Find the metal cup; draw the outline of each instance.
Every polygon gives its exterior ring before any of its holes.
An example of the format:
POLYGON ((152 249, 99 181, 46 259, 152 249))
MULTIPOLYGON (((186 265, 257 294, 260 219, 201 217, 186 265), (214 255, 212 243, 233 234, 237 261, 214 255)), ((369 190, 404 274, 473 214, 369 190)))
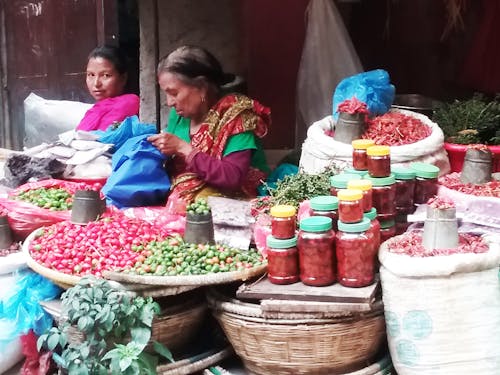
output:
POLYGON ((215 244, 214 235, 214 230, 212 216, 211 211, 205 215, 193 214, 187 213, 186 218, 186 223, 184 237, 184 241, 189 243, 202 244, 208 243, 209 244, 215 244))
POLYGON ((10 247, 12 245, 13 241, 12 231, 8 222, 8 217, 4 215, 3 215, 1 216, 0 217, 0 249, 6 249, 10 247))
POLYGON ((458 247, 459 240, 458 239, 458 227, 455 208, 440 209, 427 206, 427 216, 425 221, 422 241, 424 248, 428 250, 441 249, 449 249, 458 247))
POLYGON ((336 141, 349 144, 355 139, 359 139, 365 130, 365 114, 361 113, 351 114, 340 112, 339 117, 335 125, 335 129, 333 137, 336 141))
POLYGON ((77 190, 74 195, 72 208, 71 213, 71 222, 75 224, 87 224, 88 222, 97 220, 102 213, 104 212, 105 208, 105 201, 100 198, 99 192, 92 190, 77 190))
POLYGON ((488 149, 481 150, 477 149, 468 149, 466 152, 460 177, 461 183, 483 184, 492 180, 492 152, 488 149))

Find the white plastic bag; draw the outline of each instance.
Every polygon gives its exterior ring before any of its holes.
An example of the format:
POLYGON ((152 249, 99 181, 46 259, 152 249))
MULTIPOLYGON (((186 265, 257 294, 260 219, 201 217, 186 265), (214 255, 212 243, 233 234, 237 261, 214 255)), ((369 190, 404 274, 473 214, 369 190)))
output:
POLYGON ((459 254, 422 258, 390 253, 385 242, 381 247, 379 254, 381 265, 380 274, 381 278, 389 348, 394 366, 399 375, 418 375, 422 374, 443 375, 468 375, 472 374, 497 375, 500 368, 500 285, 498 265, 500 261, 500 245, 491 241, 489 252, 480 254, 459 254))
POLYGON ((297 139, 303 141, 308 125, 332 113, 332 93, 339 82, 344 78, 363 71, 361 63, 346 29, 341 16, 337 9, 334 0, 314 0, 309 3, 307 11, 308 21, 304 45, 297 78, 297 139))
POLYGON ((74 130, 85 114, 86 111, 92 107, 92 104, 74 101, 52 100, 45 99, 31 92, 30 95, 24 100, 25 130, 24 147, 28 148, 46 142, 52 142, 57 140, 59 134, 69 130, 74 130))
MULTIPOLYGON (((332 137, 325 134, 325 130, 332 130, 334 122, 332 116, 328 116, 314 123, 310 126, 307 133, 307 137, 302 146, 302 150, 300 162, 300 168, 306 173, 313 174, 320 173, 332 165, 337 166, 342 168, 352 164, 352 145, 336 141, 332 137)), ((391 111, 399 112, 405 115, 415 117, 431 128, 432 132, 430 136, 415 143, 399 146, 390 146, 391 163, 404 165, 416 161, 429 163, 435 165, 440 168, 440 175, 444 175, 450 171, 450 166, 447 154, 444 148, 444 136, 440 127, 426 116, 412 111, 392 109, 391 111)))

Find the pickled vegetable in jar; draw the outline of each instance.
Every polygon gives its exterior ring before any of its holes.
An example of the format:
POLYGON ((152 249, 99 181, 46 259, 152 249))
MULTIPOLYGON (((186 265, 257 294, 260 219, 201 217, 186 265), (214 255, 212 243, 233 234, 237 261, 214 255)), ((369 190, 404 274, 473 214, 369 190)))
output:
POLYGON ((339 221, 338 225, 339 231, 337 232, 335 241, 337 260, 337 279, 340 284, 347 287, 363 287, 373 283, 375 274, 374 266, 373 245, 373 234, 369 231, 370 225, 370 219, 364 218, 361 222, 349 224, 339 221))
POLYGON ((333 284, 336 279, 335 237, 335 233, 332 229, 332 221, 329 217, 317 216, 311 216, 300 221, 297 245, 299 252, 299 259, 300 279, 304 284, 312 286, 325 286, 333 284))
POLYGON ((270 211, 271 219, 271 232, 273 236, 278 239, 286 239, 293 238, 296 233, 296 211, 295 207, 288 205, 278 205, 271 207, 270 211))
POLYGON ((335 175, 331 177, 330 178, 330 192, 332 196, 337 196, 337 194, 338 190, 342 189, 346 189, 348 181, 349 181, 353 179, 359 179, 358 175, 354 174, 340 173, 342 174, 335 175))
POLYGON ((377 218, 377 212, 375 208, 372 208, 370 211, 365 213, 364 217, 369 219, 370 221, 370 226, 369 231, 374 234, 373 235, 374 240, 373 241, 373 254, 375 259, 375 263, 378 264, 378 258, 377 258, 380 245, 381 242, 380 237, 380 223, 377 218))
POLYGON ((377 211, 377 218, 380 220, 385 220, 394 219, 396 212, 396 207, 395 203, 396 195, 395 179, 394 175, 388 176, 390 177, 374 178, 369 176, 365 176, 365 179, 372 181, 372 201, 373 207, 375 207, 377 211))
POLYGON ((299 281, 299 259, 296 236, 290 239, 279 240, 271 235, 267 237, 267 250, 268 272, 268 278, 271 283, 276 284, 291 284, 299 281))
POLYGON ((332 218, 332 228, 335 232, 337 230, 338 214, 338 198, 334 196, 318 196, 310 199, 310 208, 309 212, 311 216, 324 216, 332 218))
POLYGON ((398 214, 410 214, 414 212, 415 208, 413 200, 414 198, 415 184, 416 184, 415 180, 416 174, 412 169, 403 167, 395 167, 391 169, 396 179, 395 183, 396 187, 396 209, 398 214))
POLYGON ((338 208, 338 213, 339 221, 346 223, 353 223, 361 221, 363 218, 363 204, 362 200, 363 196, 363 192, 361 190, 353 189, 343 189, 338 191, 337 197, 339 201, 338 208))
POLYGON ((369 212, 372 208, 372 185, 371 181, 364 179, 357 180, 352 180, 348 182, 348 189, 354 189, 361 190, 363 193, 362 203, 364 212, 369 212))
POLYGON ((374 146, 368 147, 367 152, 368 159, 367 160, 367 168, 370 176, 379 178, 382 177, 386 177, 391 174, 391 170, 390 147, 388 146, 381 145, 379 146, 374 146))
POLYGON ((419 162, 415 162, 410 164, 410 168, 415 172, 416 176, 416 180, 414 196, 414 204, 425 204, 429 199, 434 197, 437 193, 438 189, 438 182, 439 168, 433 165, 428 163, 419 162))
POLYGON ((345 169, 344 169, 343 173, 347 174, 351 174, 356 175, 359 177, 357 178, 361 178, 368 173, 368 170, 357 170, 353 168, 347 168, 345 169))
POLYGON ((367 161, 367 148, 376 144, 374 141, 369 139, 356 139, 351 142, 353 148, 352 159, 353 168, 357 170, 368 170, 367 161))
POLYGON ((388 220, 386 221, 381 221, 380 224, 381 229, 380 230, 380 239, 381 243, 385 242, 387 240, 392 237, 396 236, 396 231, 395 220, 388 220))

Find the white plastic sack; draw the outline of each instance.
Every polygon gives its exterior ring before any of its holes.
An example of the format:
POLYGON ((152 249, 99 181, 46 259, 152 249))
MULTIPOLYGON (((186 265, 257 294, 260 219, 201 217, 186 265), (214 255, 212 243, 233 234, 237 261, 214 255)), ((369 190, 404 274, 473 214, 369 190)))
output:
POLYGON ((30 95, 24 100, 25 128, 25 132, 24 147, 32 147, 43 142, 53 142, 57 140, 59 134, 69 130, 75 129, 88 109, 92 107, 92 104, 73 101, 53 100, 47 100, 31 92, 30 95))
POLYGON ((381 264, 380 272, 386 321, 388 342, 393 364, 399 375, 468 375, 472 374, 497 375, 500 368, 500 282, 499 278, 500 248, 499 243, 490 243, 489 253, 479 254, 460 254, 421 258, 387 252, 387 242, 381 245, 379 256, 381 264))
POLYGON ((310 2, 307 11, 308 20, 305 40, 298 72, 297 85, 297 139, 303 140, 308 125, 332 112, 332 93, 339 82, 346 77, 362 72, 363 68, 341 17, 333 0, 315 0, 310 2))
MULTIPOLYGON (((332 116, 328 116, 314 123, 308 128, 307 137, 302 146, 302 151, 300 161, 300 167, 305 173, 314 174, 320 173, 330 166, 345 167, 345 165, 352 165, 352 145, 336 141, 332 137, 325 134, 325 130, 332 130, 334 124, 332 116)), ((390 147, 391 163, 398 165, 405 165, 416 161, 429 163, 435 165, 440 168, 440 175, 447 174, 450 170, 450 166, 447 154, 444 148, 444 136, 440 127, 426 116, 422 114, 406 110, 392 109, 391 111, 398 112, 408 116, 415 117, 431 128, 432 132, 430 136, 417 142, 406 145, 390 147)))

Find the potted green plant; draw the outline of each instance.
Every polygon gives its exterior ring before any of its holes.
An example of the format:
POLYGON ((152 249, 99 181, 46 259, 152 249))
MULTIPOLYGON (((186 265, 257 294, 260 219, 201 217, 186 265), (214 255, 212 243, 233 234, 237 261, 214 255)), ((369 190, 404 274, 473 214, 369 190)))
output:
POLYGON ((160 355, 173 362, 171 352, 159 343, 153 341, 154 354, 146 350, 150 343, 153 317, 159 313, 159 305, 149 297, 134 297, 122 290, 115 289, 107 280, 84 276, 76 286, 67 290, 62 296, 62 318, 57 327, 53 327, 39 337, 37 344, 38 351, 47 350, 52 352, 52 357, 63 374, 80 375, 120 374, 125 375, 155 375, 160 355))
POLYGON ((442 103, 434 112, 433 119, 443 130, 445 137, 445 145, 449 158, 452 172, 460 172, 468 145, 475 144, 486 144, 494 156, 494 161, 493 171, 500 171, 500 102, 499 97, 489 101, 485 96, 476 93, 472 98, 464 100, 456 100, 450 103, 442 103))

